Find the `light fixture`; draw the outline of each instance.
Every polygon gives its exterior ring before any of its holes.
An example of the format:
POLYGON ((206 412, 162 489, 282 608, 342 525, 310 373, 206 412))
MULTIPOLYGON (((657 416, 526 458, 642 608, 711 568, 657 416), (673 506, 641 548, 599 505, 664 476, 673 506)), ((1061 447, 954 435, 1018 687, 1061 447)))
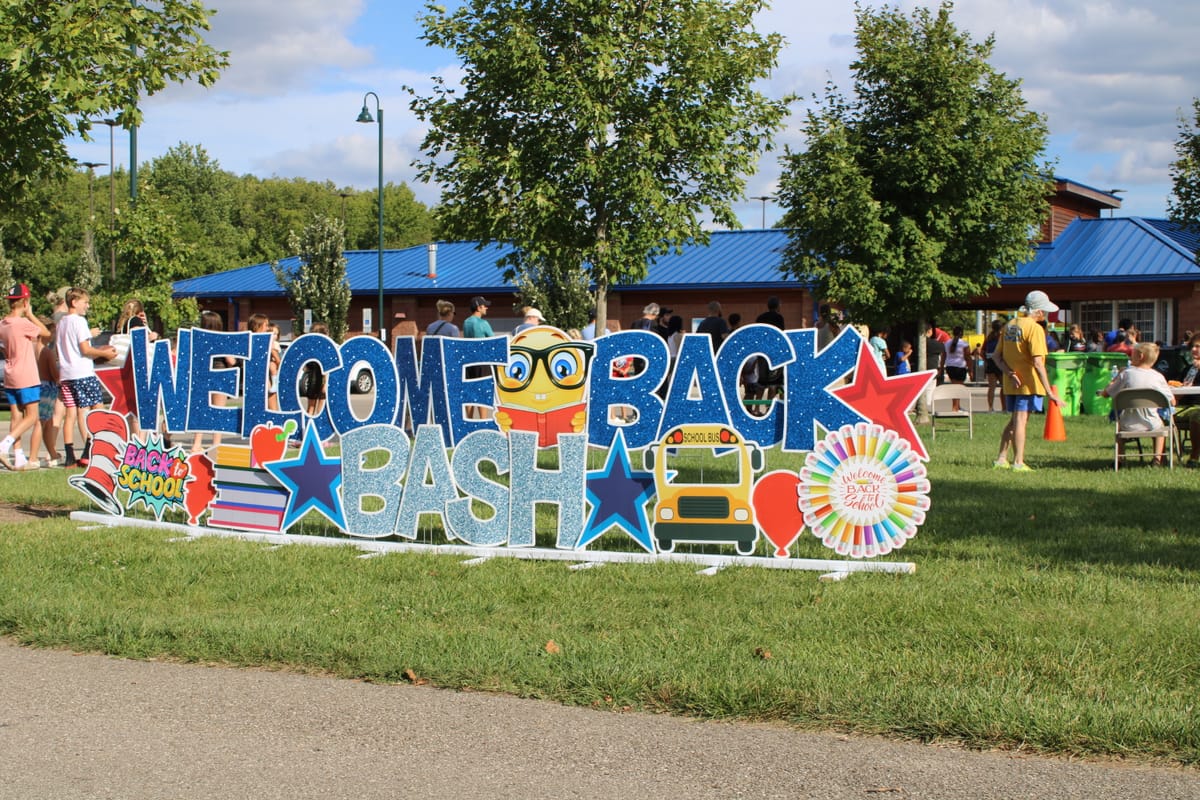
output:
POLYGON ((378 132, 378 283, 378 311, 377 326, 379 330, 381 340, 386 342, 386 332, 384 316, 384 301, 383 297, 384 285, 383 254, 384 238, 383 215, 384 202, 383 191, 383 114, 378 95, 373 92, 367 92, 364 96, 362 109, 356 121, 360 123, 375 123, 376 119, 372 117, 367 105, 367 97, 373 97, 376 105, 378 132))

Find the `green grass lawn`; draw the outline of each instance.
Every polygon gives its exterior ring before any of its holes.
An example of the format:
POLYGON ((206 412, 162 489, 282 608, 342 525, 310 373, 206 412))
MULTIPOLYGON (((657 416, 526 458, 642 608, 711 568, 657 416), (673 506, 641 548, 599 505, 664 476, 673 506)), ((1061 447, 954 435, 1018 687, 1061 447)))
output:
MULTIPOLYGON (((210 538, 175 543, 161 530, 85 529, 60 514, 0 531, 0 632, 25 643, 117 654, 317 671, 384 682, 418 679, 446 687, 492 690, 603 708, 629 707, 725 719, 780 720, 800 728, 844 730, 990 747, 1200 763, 1200 534, 1195 521, 1200 471, 1132 466, 1112 473, 1111 426, 1100 418, 1067 418, 1068 442, 1042 442, 1037 419, 1026 460, 1038 471, 1019 475, 990 469, 1004 416, 977 415, 974 440, 950 431, 929 442, 933 508, 918 536, 888 559, 916 562, 915 575, 856 574, 839 583, 821 583, 815 573, 731 568, 705 578, 684 565, 614 565, 572 572, 564 564, 496 559, 471 567, 447 555, 390 555, 362 560, 354 548, 282 547, 210 538)), ((0 491, 7 502, 65 509, 88 507, 61 471, 0 475, 0 491)), ((792 550, 804 558, 835 557, 807 533, 792 550)), ((799 464, 798 456, 771 452, 767 468, 799 464)))

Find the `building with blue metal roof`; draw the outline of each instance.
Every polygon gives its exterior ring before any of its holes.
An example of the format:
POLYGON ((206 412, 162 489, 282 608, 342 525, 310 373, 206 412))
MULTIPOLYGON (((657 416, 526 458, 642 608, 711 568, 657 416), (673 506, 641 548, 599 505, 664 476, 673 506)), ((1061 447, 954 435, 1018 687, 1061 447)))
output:
MULTIPOLYGON (((614 286, 610 292, 609 315, 614 325, 627 326, 650 300, 668 306, 687 320, 694 316, 704 317, 707 303, 715 298, 751 320, 765 309, 768 296, 778 296, 792 319, 789 324, 800 325, 804 303, 812 309, 805 287, 779 270, 789 234, 782 229, 713 232, 708 246, 692 242, 678 252, 661 255, 650 265, 646 279, 634 286, 614 286)), ((480 248, 473 242, 442 242, 383 252, 384 304, 389 317, 402 312, 422 329, 436 318, 435 301, 446 298, 457 305, 460 321, 469 313, 469 299, 480 294, 494 303, 488 318, 499 332, 520 321, 511 309, 516 289, 496 263, 510 251, 507 245, 492 244, 480 248)), ((195 297, 203 307, 223 313, 232 329, 243 327, 246 318, 257 311, 284 322, 292 316, 282 288, 276 282, 270 262, 175 282, 174 297, 195 297)), ((373 251, 346 251, 347 277, 351 290, 350 330, 361 330, 362 310, 373 308, 378 296, 378 255, 373 251)), ((293 269, 299 265, 298 256, 280 260, 280 267, 293 269)))
MULTIPOLYGON (((1131 318, 1148 339, 1175 343, 1185 330, 1200 330, 1200 269, 1195 262, 1200 233, 1165 220, 1100 216, 1120 206, 1118 197, 1058 178, 1058 192, 1052 200, 1052 213, 1033 257, 988 294, 963 305, 974 309, 1015 310, 1031 288, 1044 289, 1063 310, 1057 321, 1079 322, 1086 331, 1112 329, 1120 318, 1131 318)), ((651 301, 670 307, 686 320, 703 318, 708 301, 720 300, 726 315, 736 311, 748 322, 764 310, 768 296, 779 296, 788 326, 804 326, 813 318, 814 299, 806 286, 780 271, 789 232, 778 229, 713 232, 707 245, 694 243, 654 259, 644 280, 635 285, 612 287, 608 312, 613 327, 628 326, 651 301)), ((469 314, 469 298, 481 294, 493 302, 489 317, 498 332, 518 323, 518 312, 510 310, 516 293, 496 263, 509 251, 506 245, 477 246, 470 242, 441 242, 384 252, 384 301, 389 319, 402 314, 422 329, 436 318, 435 301, 446 298, 457 305, 459 321, 469 314)), ((268 263, 176 282, 175 297, 196 297, 203 307, 221 312, 234 330, 253 312, 264 313, 281 322, 285 330, 292 313, 268 263)), ((363 311, 374 308, 378 295, 378 259, 376 251, 350 251, 345 254, 352 295, 350 330, 360 330, 363 311)), ((281 266, 296 267, 298 257, 281 260, 281 266)))
POLYGON ((1200 241, 1197 232, 1166 220, 1133 217, 1121 218, 1074 219, 1053 242, 1039 244, 1033 259, 1019 266, 1015 275, 1002 277, 1002 284, 976 303, 979 308, 1005 309, 1018 307, 1027 292, 1035 288, 1046 291, 1059 306, 1070 311, 1061 317, 1080 324, 1084 331, 1114 329, 1119 319, 1130 318, 1147 340, 1177 343, 1186 330, 1200 330, 1200 267, 1196 262, 1196 249, 1200 241))

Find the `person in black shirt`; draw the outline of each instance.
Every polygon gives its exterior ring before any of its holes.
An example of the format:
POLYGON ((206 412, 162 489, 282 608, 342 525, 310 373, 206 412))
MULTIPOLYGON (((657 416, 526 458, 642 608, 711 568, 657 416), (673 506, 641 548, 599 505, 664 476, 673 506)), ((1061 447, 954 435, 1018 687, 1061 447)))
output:
POLYGON ((785 323, 782 315, 779 311, 780 303, 779 298, 775 296, 770 296, 767 302, 767 310, 758 316, 756 320, 757 323, 763 323, 771 325, 781 330, 785 329, 785 323))
POLYGON ((697 329, 696 333, 706 333, 712 338, 713 353, 717 352, 724 338, 729 334, 730 330, 726 322, 721 315, 721 304, 717 301, 713 301, 708 304, 709 316, 702 320, 697 329))

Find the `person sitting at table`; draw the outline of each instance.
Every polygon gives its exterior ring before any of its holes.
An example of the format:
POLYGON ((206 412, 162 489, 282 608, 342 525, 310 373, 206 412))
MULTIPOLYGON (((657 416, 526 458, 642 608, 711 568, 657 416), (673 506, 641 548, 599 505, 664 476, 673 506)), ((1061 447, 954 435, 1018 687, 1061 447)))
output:
MULTIPOLYGON (((1177 428, 1188 428, 1190 439, 1190 454, 1185 466, 1192 468, 1200 467, 1200 395, 1187 395, 1179 398, 1175 418, 1177 428)), ((1181 381, 1168 383, 1173 386, 1190 387, 1200 387, 1200 333, 1192 335, 1188 341, 1192 363, 1181 381)))
POLYGON ((1128 356, 1131 356, 1134 346, 1139 342, 1140 332, 1136 327, 1131 325, 1124 329, 1123 335, 1112 344, 1107 347, 1106 352, 1116 352, 1123 353, 1128 356))
MULTIPOLYGON (((1158 344, 1143 341, 1133 346, 1131 357, 1131 367, 1120 372, 1100 394, 1105 397, 1112 397, 1122 389, 1159 389, 1174 405, 1174 400, 1171 389, 1163 375, 1153 368, 1159 354, 1158 344)), ((1141 431, 1150 432, 1162 430, 1164 423, 1156 408, 1131 408, 1122 410, 1118 423, 1119 429, 1123 432, 1141 431)), ((1154 465, 1162 467, 1166 441, 1165 435, 1154 439, 1154 465)), ((1124 441, 1117 441, 1118 453, 1124 456, 1124 441)))

